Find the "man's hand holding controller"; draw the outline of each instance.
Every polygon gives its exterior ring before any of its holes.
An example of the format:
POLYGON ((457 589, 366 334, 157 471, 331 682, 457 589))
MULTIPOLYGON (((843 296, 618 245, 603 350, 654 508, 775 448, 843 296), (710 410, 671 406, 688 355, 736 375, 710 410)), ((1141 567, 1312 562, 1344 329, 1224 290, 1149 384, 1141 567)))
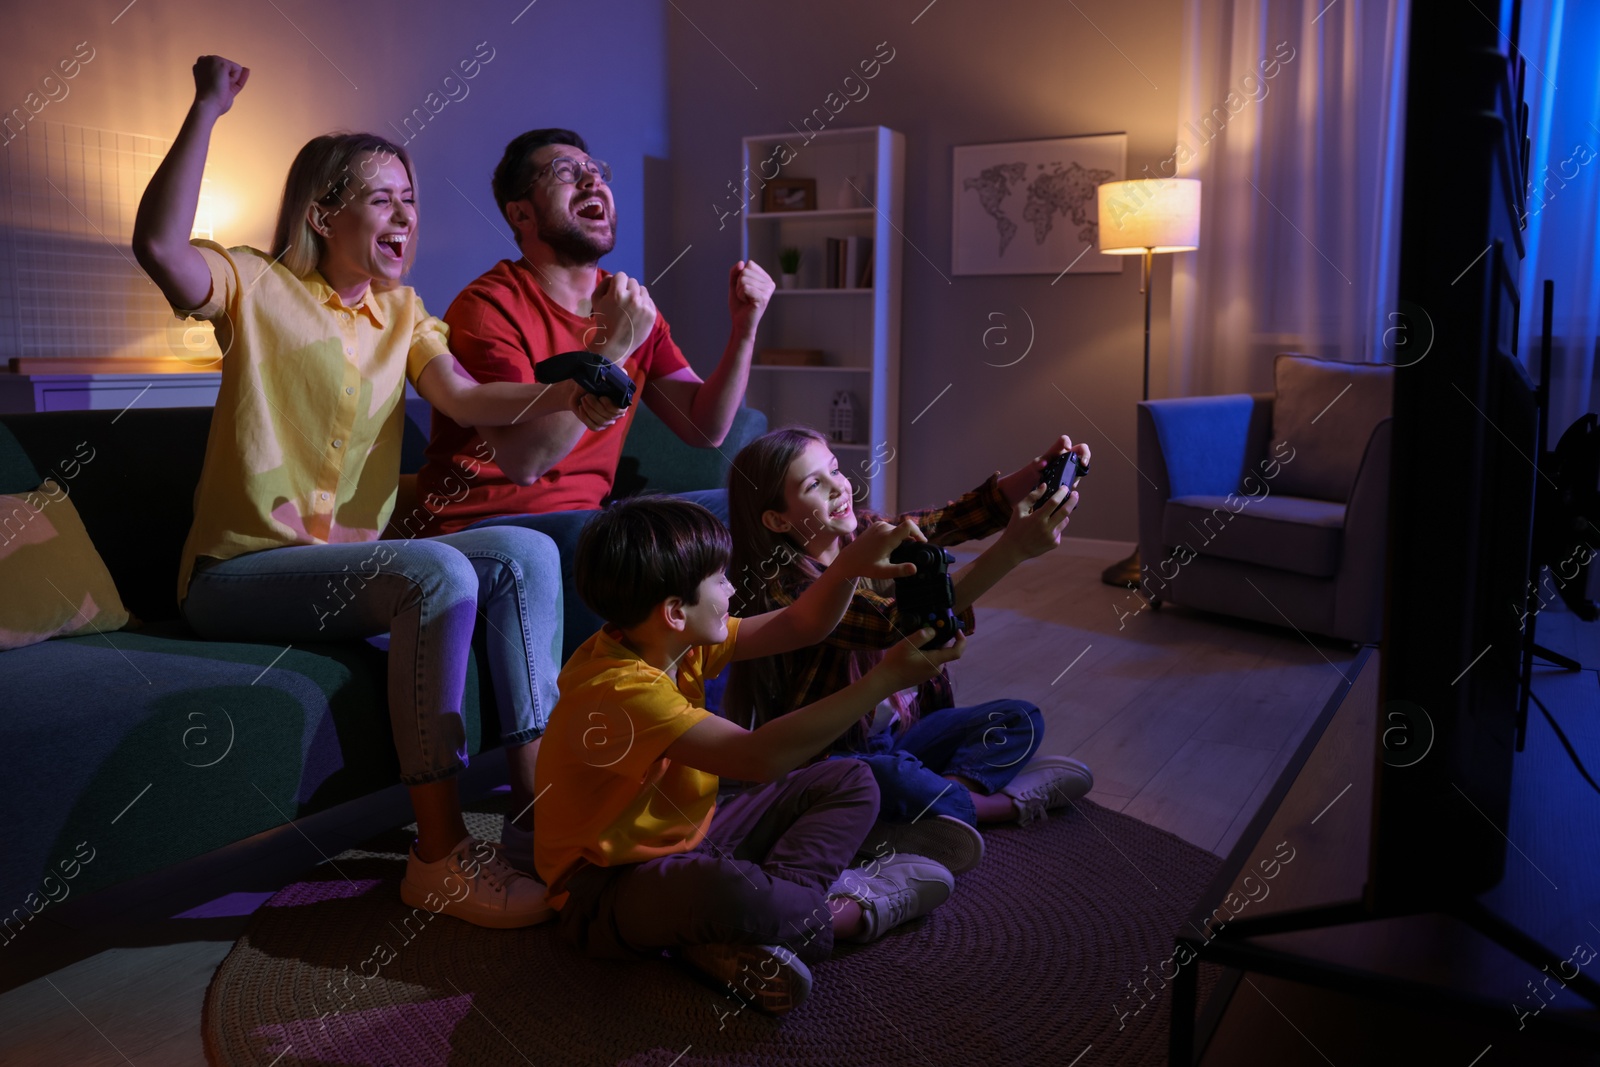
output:
MULTIPOLYGON (((602 280, 594 294, 591 310, 596 322, 584 339, 586 348, 623 368, 627 360, 648 338, 654 327, 657 311, 645 285, 621 271, 602 280)), ((600 397, 574 386, 569 408, 591 431, 604 430, 621 419, 626 411, 608 398, 600 397)))

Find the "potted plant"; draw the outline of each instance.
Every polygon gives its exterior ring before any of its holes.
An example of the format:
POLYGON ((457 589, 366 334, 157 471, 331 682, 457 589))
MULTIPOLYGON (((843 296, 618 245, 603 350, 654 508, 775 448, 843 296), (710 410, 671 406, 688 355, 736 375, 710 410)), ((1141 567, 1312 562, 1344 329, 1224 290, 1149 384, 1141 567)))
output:
POLYGON ((779 256, 780 272, 780 286, 784 289, 798 289, 798 271, 801 258, 801 251, 793 246, 782 249, 779 256))

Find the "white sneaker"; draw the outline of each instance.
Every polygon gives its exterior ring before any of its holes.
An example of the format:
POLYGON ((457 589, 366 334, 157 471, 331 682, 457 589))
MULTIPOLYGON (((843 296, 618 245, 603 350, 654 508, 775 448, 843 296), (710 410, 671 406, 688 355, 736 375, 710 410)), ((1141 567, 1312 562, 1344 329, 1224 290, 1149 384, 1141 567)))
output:
POLYGON ((850 868, 843 873, 830 889, 829 895, 848 897, 861 904, 865 925, 863 932, 852 940, 865 943, 876 940, 895 927, 930 912, 949 898, 954 888, 954 878, 945 867, 923 856, 900 854, 870 863, 866 868, 850 868))
POLYGON ((401 888, 401 898, 406 904, 449 915, 480 926, 492 928, 519 928, 546 921, 557 914, 546 901, 546 887, 535 879, 512 868, 500 854, 497 847, 470 836, 462 840, 449 855, 434 863, 423 863, 412 846, 401 888))
POLYGON ((519 871, 530 876, 537 877, 537 872, 534 860, 534 832, 518 828, 508 816, 504 822, 500 846, 501 855, 510 866, 519 871))
POLYGON ((1091 770, 1080 761, 1064 756, 1036 757, 1011 783, 998 791, 1012 798, 1018 811, 1018 824, 1025 826, 1032 822, 1047 819, 1047 810, 1065 806, 1072 800, 1082 797, 1092 789, 1094 779, 1091 770))
POLYGON ((876 822, 858 852, 859 857, 882 860, 897 854, 905 854, 928 857, 955 874, 963 873, 978 865, 984 855, 984 839, 976 828, 954 816, 940 815, 932 817, 924 817, 910 823, 876 822))
POLYGON ((684 945, 679 951, 680 958, 731 991, 742 1000, 776 1016, 781 1016, 803 1003, 811 991, 812 977, 807 965, 783 947, 746 943, 684 945))

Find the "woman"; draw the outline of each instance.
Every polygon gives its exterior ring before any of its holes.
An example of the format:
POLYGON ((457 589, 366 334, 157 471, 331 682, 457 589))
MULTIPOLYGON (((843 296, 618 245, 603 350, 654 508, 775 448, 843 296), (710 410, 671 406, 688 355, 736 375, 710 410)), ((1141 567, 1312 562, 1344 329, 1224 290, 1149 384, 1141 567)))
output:
POLYGON ((539 385, 474 383, 447 351, 448 331, 400 281, 414 254, 418 218, 412 165, 403 149, 373 134, 318 136, 299 152, 288 173, 271 253, 190 240, 211 130, 245 85, 249 70, 219 56, 202 56, 193 67, 197 94, 182 129, 141 200, 134 233, 134 253, 178 314, 213 321, 223 352, 222 379, 178 584, 182 614, 205 639, 289 643, 389 635, 388 698, 394 740, 419 827, 401 890, 404 901, 490 927, 519 927, 550 917, 543 886, 515 866, 531 871, 532 777, 538 738, 554 701, 561 618, 558 556, 547 536, 517 528, 498 528, 424 540, 379 542, 396 495, 406 380, 438 410, 468 425, 509 425, 553 402, 539 385), (485 618, 489 661, 519 818, 506 820, 505 853, 467 834, 454 777, 467 758, 461 703, 474 624, 485 618))

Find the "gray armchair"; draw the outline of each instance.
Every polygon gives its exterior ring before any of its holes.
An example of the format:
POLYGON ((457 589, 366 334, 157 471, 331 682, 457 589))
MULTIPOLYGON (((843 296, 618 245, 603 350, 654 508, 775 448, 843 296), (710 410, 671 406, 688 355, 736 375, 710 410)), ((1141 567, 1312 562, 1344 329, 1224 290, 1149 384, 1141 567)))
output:
POLYGON ((1140 589, 1154 599, 1362 643, 1376 642, 1381 635, 1390 464, 1392 367, 1281 355, 1275 363, 1275 393, 1146 401, 1138 410, 1139 546, 1144 577, 1140 589))

